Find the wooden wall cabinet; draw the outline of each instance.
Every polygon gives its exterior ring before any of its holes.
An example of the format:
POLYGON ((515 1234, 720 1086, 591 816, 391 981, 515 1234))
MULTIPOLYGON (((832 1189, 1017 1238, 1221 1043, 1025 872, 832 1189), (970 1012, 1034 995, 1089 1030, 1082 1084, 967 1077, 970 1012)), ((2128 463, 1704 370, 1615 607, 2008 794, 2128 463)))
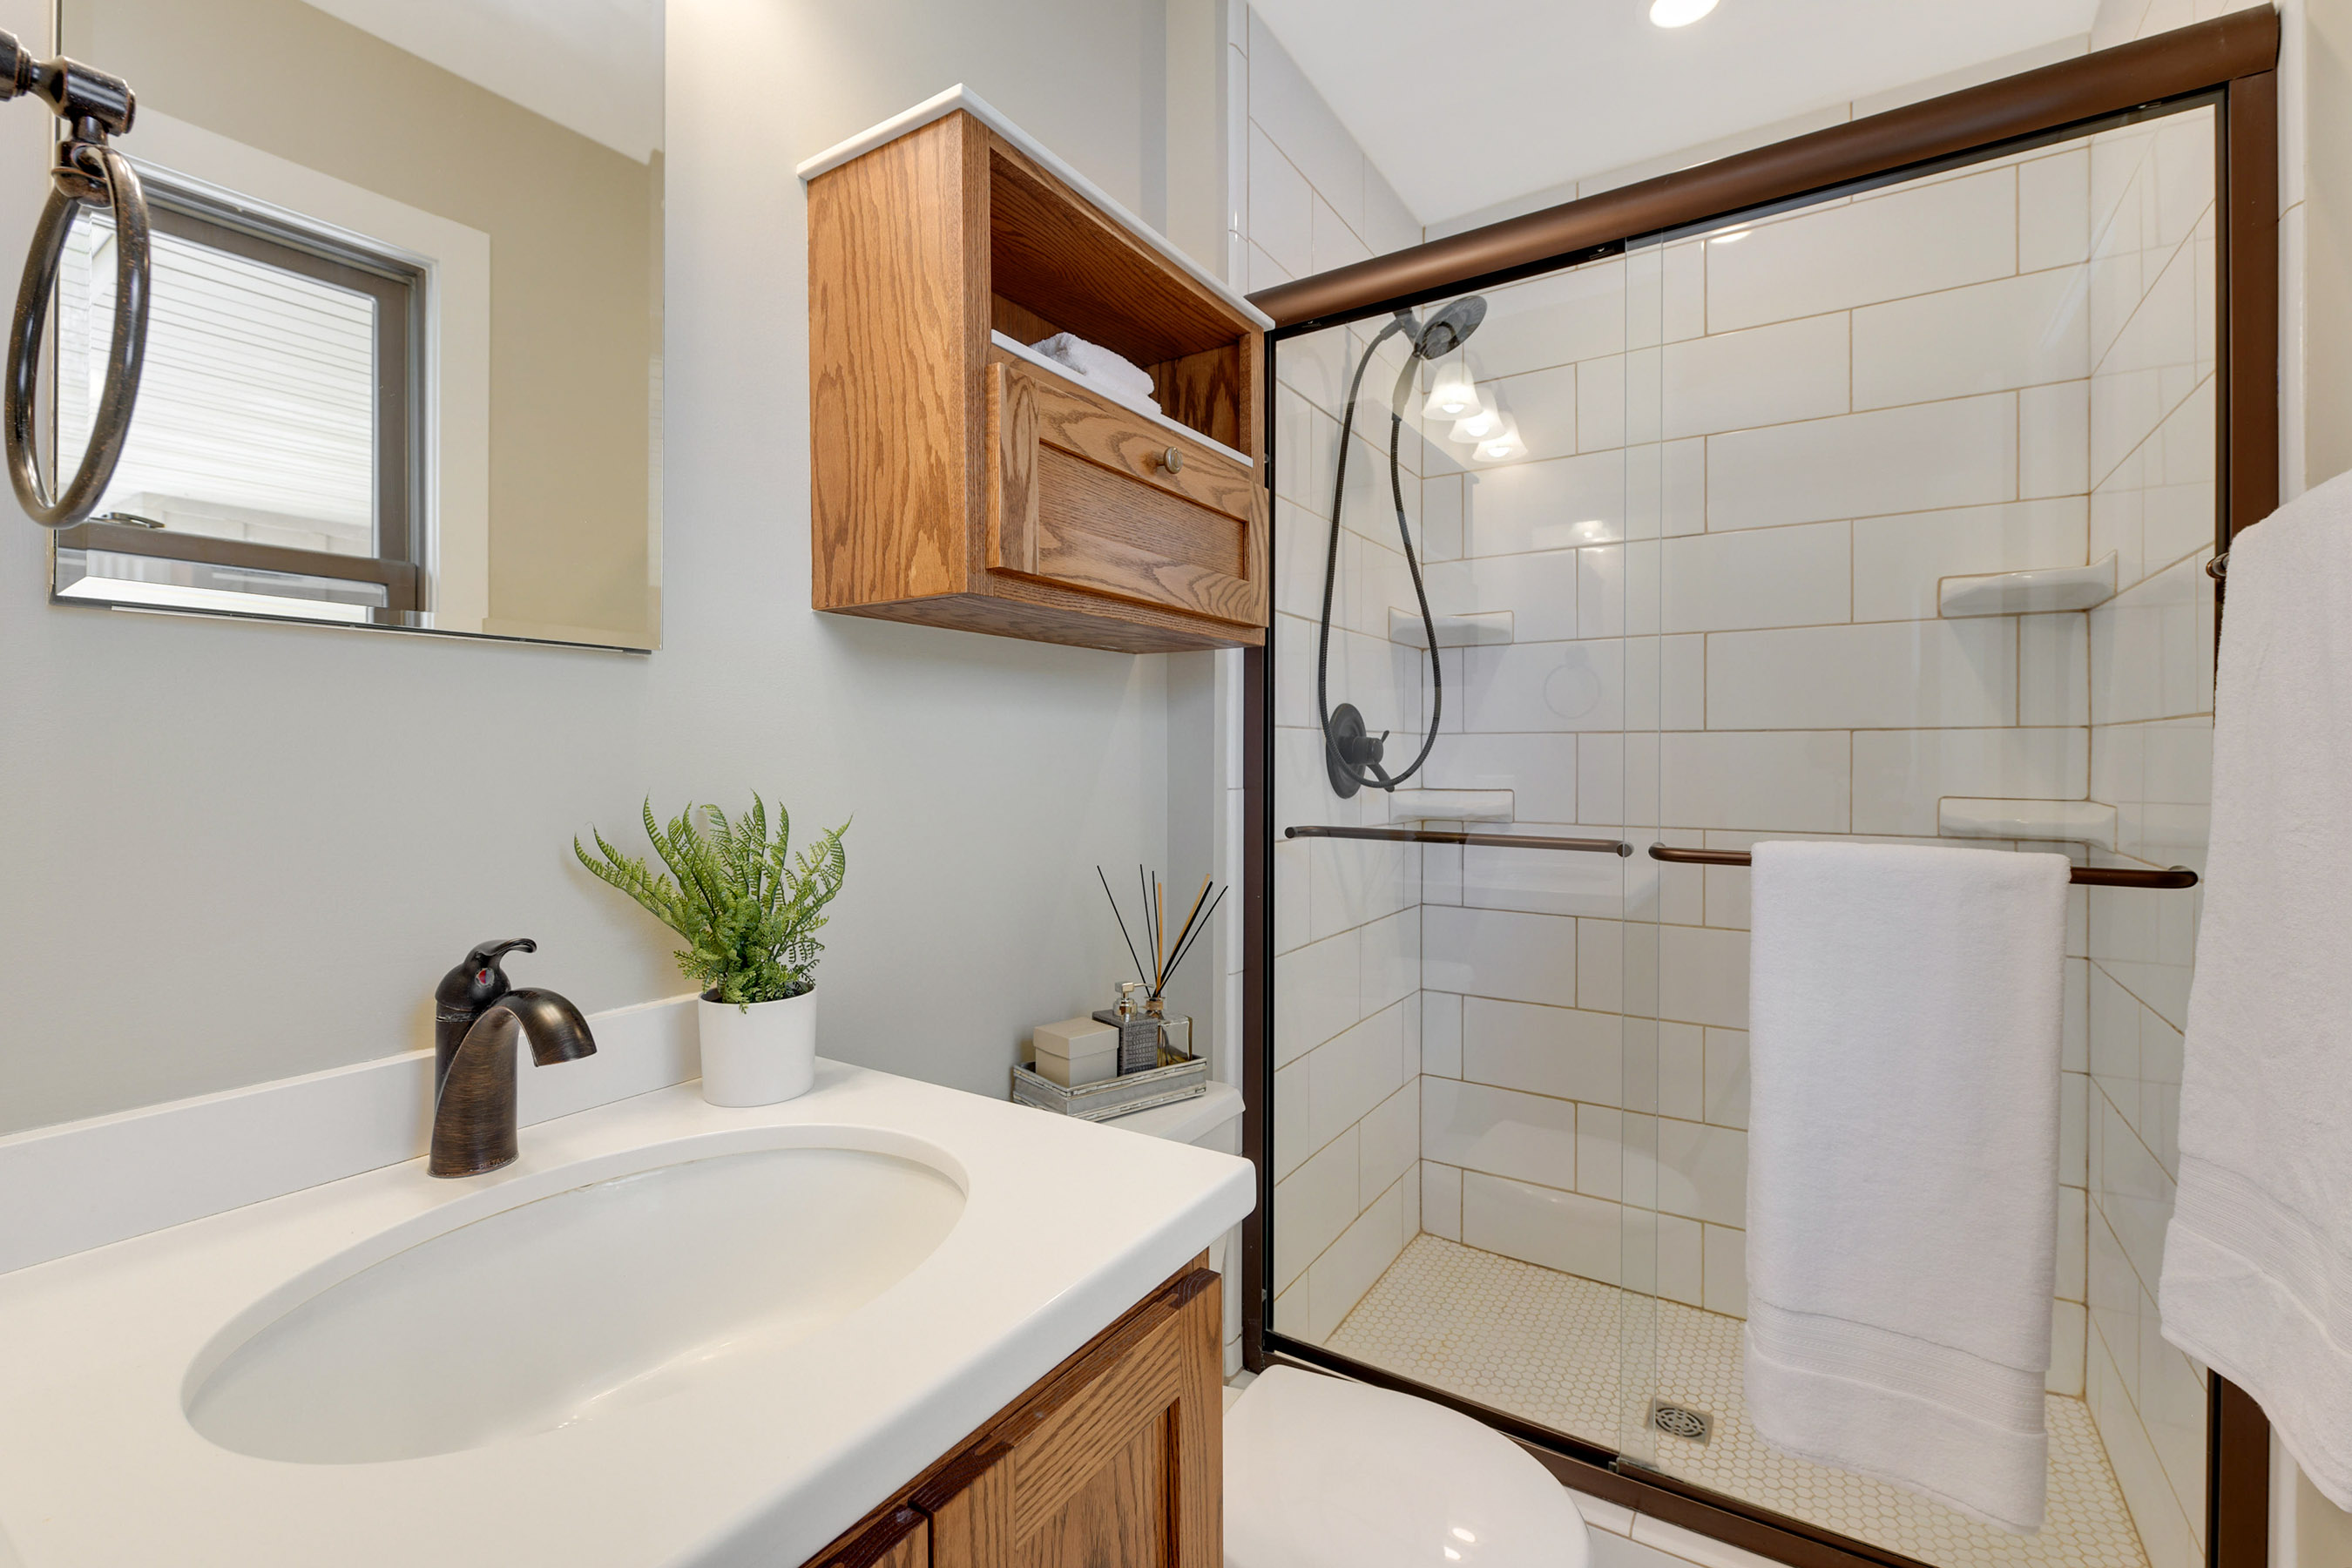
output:
POLYGON ((817 1557, 814 1568, 1222 1568, 1222 1395, 1218 1278, 1202 1256, 817 1557))
POLYGON ((1268 622, 1267 501, 1262 458, 1262 318, 1237 298, 1194 277, 975 112, 958 108, 808 176, 814 600, 818 609, 1135 653, 1260 644, 1268 622), (1065 330, 1111 349, 1150 372, 1160 420, 998 342, 1026 345, 1065 330))

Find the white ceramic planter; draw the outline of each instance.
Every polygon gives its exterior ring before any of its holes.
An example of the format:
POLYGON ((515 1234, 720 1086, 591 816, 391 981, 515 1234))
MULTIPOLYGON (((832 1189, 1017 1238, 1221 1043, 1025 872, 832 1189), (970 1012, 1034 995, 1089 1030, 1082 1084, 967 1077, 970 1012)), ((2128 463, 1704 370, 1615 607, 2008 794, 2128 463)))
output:
POLYGON ((741 1006, 698 998, 697 1007, 704 1099, 713 1105, 730 1107, 761 1106, 790 1100, 808 1091, 814 1081, 816 996, 814 989, 793 997, 741 1006))

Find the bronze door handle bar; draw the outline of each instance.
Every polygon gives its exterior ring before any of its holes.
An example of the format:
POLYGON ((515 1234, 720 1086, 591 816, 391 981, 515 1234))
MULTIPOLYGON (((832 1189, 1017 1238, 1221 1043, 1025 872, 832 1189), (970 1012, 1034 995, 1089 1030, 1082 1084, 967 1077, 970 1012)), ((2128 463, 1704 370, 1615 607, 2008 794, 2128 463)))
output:
MULTIPOLYGON (((2076 885, 2177 889, 2195 887, 2200 880, 2196 872, 2181 866, 2156 871, 2076 866, 2072 868, 2070 880, 2076 885)), ((1745 868, 1752 864, 1749 852, 1675 847, 1654 843, 1647 853, 1660 862, 1745 868)))
POLYGON ((1333 826, 1294 826, 1285 829, 1286 838, 1319 837, 1612 854, 1625 858, 1633 854, 1633 845, 1615 839, 1503 835, 1458 831, 1333 826))

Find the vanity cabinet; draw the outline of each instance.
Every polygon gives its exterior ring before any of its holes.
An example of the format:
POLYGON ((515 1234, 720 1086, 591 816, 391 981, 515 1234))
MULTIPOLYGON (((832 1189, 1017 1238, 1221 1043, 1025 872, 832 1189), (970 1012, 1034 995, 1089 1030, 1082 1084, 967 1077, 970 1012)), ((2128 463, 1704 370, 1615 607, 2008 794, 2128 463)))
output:
POLYGON ((1267 498, 1261 458, 1263 317, 1102 205, 979 100, 954 93, 947 111, 907 129, 886 128, 803 166, 808 184, 814 606, 825 610, 1133 653, 1262 643, 1268 622, 1267 498), (1160 415, 1108 393, 1029 348, 1063 331, 1110 349, 1149 373, 1160 415))
POLYGON ((812 1562, 814 1568, 1218 1568, 1223 1560, 1221 1510, 1222 1455, 1221 1295, 1205 1253, 812 1562))

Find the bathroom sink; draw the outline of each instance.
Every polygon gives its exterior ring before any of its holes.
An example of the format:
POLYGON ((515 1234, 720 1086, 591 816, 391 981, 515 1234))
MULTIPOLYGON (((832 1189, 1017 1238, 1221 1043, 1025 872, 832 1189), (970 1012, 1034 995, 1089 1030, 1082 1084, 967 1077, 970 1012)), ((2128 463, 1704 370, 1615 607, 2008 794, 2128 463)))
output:
POLYGON ((585 1422, 725 1377, 746 1360, 803 1340, 845 1318, 920 1265, 953 1230, 966 1205, 961 1183, 914 1159, 839 1147, 756 1149, 656 1166, 503 1208, 356 1268, 331 1262, 293 1286, 228 1324, 194 1362, 184 1389, 188 1421, 215 1446, 260 1458, 313 1464, 355 1464, 416 1458, 501 1444, 585 1422))

